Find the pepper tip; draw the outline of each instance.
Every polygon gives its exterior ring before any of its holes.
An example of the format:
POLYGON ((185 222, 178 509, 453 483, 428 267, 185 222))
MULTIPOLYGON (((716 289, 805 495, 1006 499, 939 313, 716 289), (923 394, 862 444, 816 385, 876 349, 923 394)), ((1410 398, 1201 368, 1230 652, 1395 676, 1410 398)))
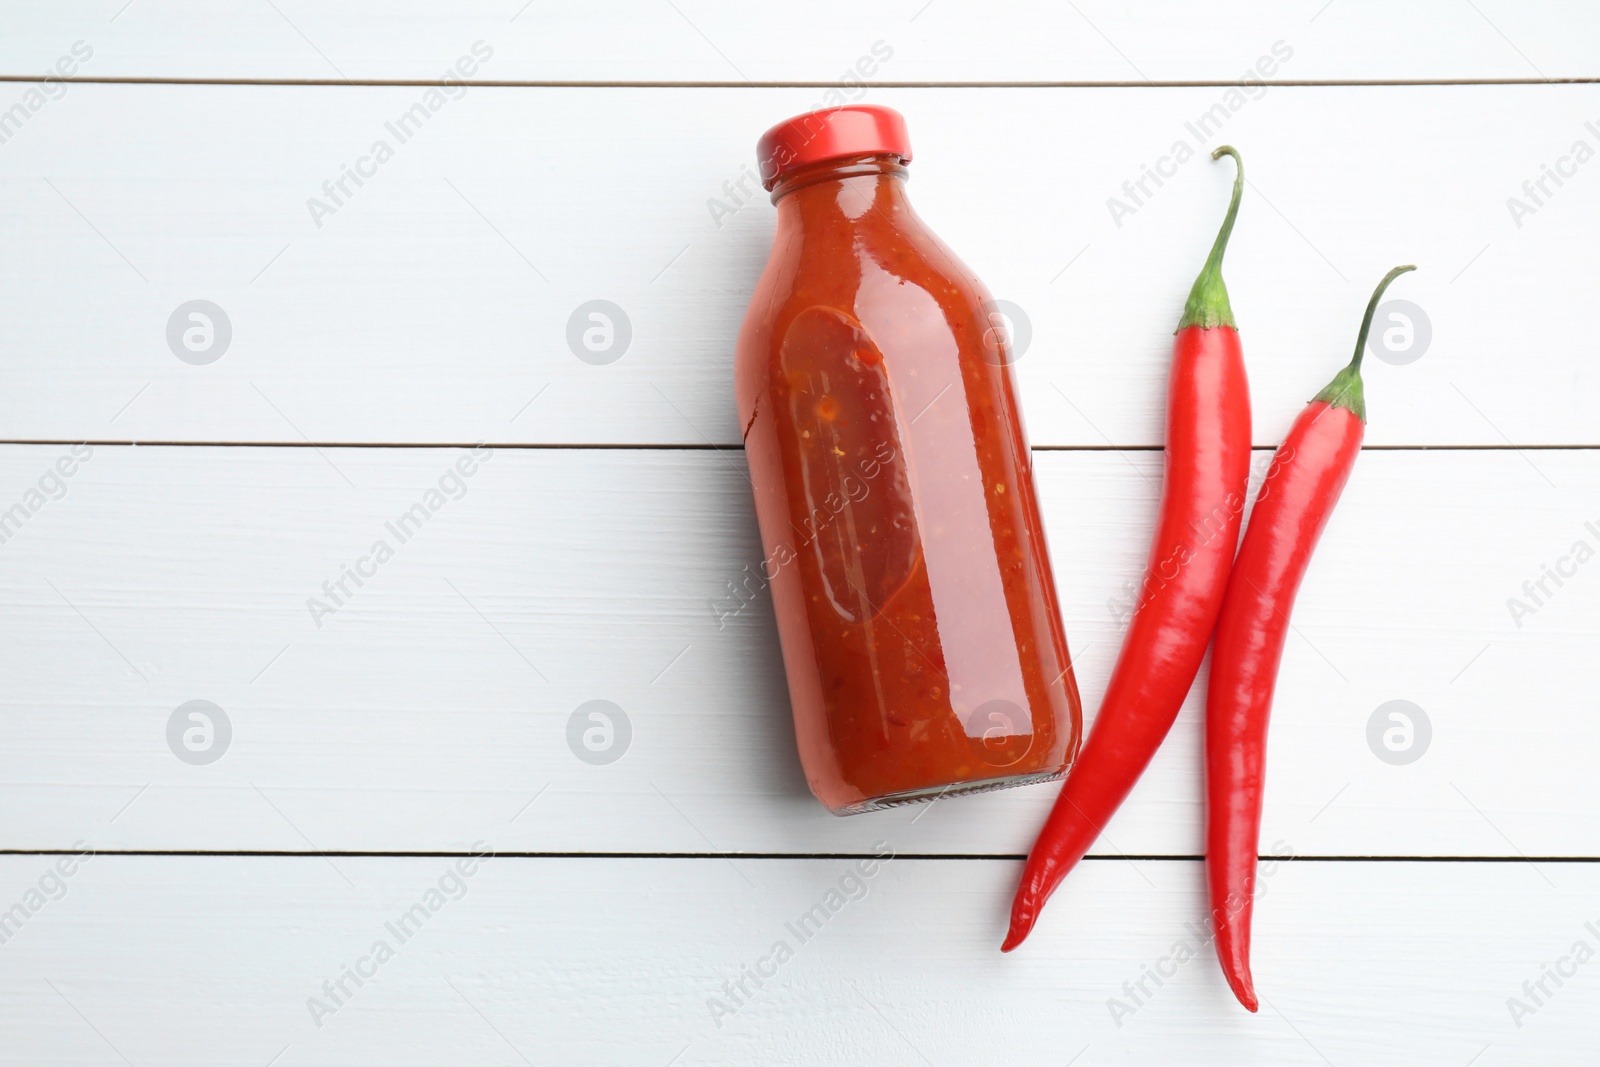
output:
POLYGON ((1226 976, 1230 987, 1236 998, 1245 1009, 1252 1013, 1257 1013, 1259 1009, 1259 999, 1253 987, 1253 980, 1247 970, 1242 974, 1227 973, 1226 976))
POLYGON ((1009 953, 1024 941, 1031 931, 1036 921, 1038 913, 1027 896, 1024 888, 1019 888, 1017 897, 1014 901, 1007 934, 1000 949, 1004 953, 1009 953))

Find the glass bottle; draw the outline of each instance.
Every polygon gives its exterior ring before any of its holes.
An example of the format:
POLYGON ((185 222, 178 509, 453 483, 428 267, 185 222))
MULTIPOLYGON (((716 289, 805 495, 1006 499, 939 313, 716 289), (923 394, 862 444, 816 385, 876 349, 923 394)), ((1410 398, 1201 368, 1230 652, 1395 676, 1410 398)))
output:
POLYGON ((905 195, 910 149, 903 118, 886 107, 853 106, 799 116, 768 131, 758 146, 762 177, 779 214, 774 246, 737 339, 736 392, 802 763, 812 791, 834 814, 850 814, 940 797, 1053 780, 1063 776, 1081 738, 1080 703, 1061 622, 1014 384, 1007 327, 983 285, 917 217, 905 195))

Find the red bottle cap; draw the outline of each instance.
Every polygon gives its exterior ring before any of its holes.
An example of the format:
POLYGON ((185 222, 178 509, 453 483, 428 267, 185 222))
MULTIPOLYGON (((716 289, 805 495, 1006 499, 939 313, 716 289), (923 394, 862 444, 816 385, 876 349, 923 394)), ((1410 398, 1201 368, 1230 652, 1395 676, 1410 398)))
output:
POLYGON ((870 154, 895 154, 907 163, 913 158, 904 117, 892 108, 872 105, 853 105, 816 111, 794 117, 771 128, 759 139, 757 148, 759 171, 764 188, 770 191, 780 177, 801 166, 826 160, 870 154))

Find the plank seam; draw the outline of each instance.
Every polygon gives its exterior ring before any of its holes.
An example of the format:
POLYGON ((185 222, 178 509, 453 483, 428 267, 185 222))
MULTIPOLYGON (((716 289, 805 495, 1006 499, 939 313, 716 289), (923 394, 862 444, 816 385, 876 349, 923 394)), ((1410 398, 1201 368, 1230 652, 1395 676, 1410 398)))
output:
MULTIPOLYGON (((159 440, 46 438, 37 439, 0 439, 0 447, 88 445, 94 447, 316 449, 471 449, 483 444, 496 449, 523 450, 722 452, 744 451, 743 444, 665 443, 599 443, 456 441, 367 442, 359 441, 279 441, 159 440)), ((1362 452, 1456 451, 1471 452, 1586 451, 1600 449, 1600 443, 1567 444, 1428 444, 1414 445, 1392 444, 1361 445, 1362 452)), ((1031 446, 1031 452, 1163 452, 1165 446, 1148 444, 1129 445, 1058 444, 1031 446)), ((1251 445, 1253 452, 1272 452, 1277 445, 1251 445)))
MULTIPOLYGON (((416 88, 445 87, 454 83, 423 79, 355 79, 229 78, 164 76, 76 76, 71 79, 74 84, 265 86, 358 88, 375 87, 416 88)), ((581 80, 471 80, 472 88, 697 89, 831 89, 839 87, 835 81, 610 81, 581 80)), ((866 82, 869 89, 991 89, 1108 88, 1152 89, 1175 88, 1233 88, 1241 84, 1236 80, 1080 81, 906 81, 866 82)), ((1374 79, 1370 80, 1312 79, 1261 82, 1264 86, 1288 88, 1564 85, 1600 83, 1600 75, 1547 78, 1409 79, 1374 79)), ((0 82, 41 83, 45 76, 28 74, 2 74, 0 82)))
MULTIPOLYGON (((881 858, 870 852, 777 853, 767 852, 497 851, 495 858, 542 859, 848 860, 881 858)), ((458 858, 479 855, 464 851, 349 851, 231 850, 92 849, 94 856, 241 858, 388 858, 393 859, 458 858)), ((1257 860, 1304 863, 1600 863, 1600 856, 1538 856, 1308 855, 1297 854, 1292 856, 1260 855, 1257 860)), ((896 860, 959 861, 1023 861, 1026 854, 895 853, 896 860)), ((1186 854, 1091 854, 1084 857, 1087 861, 1202 862, 1205 856, 1186 854)), ((82 856, 82 849, 0 849, 0 855, 25 856, 82 856)))

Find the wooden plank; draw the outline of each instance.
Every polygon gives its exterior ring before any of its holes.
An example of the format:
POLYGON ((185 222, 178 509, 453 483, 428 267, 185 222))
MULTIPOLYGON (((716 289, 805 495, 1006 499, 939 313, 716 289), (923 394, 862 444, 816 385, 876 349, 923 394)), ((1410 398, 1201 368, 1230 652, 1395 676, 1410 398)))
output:
MULTIPOLYGON (((133 1063, 294 1065, 868 1063, 1127 1062, 1209 1064, 1577 1064, 1588 1054, 1600 987, 1574 946, 1600 947, 1595 910, 1600 874, 1593 864, 1546 865, 1542 873, 1522 863, 1282 863, 1266 872, 1256 921, 1255 964, 1263 1011, 1251 1017, 1231 1001, 1200 928, 1205 910, 1198 862, 1090 863, 1074 875, 1029 943, 1009 957, 997 951, 1016 862, 885 860, 861 872, 851 860, 489 859, 461 878, 451 859, 321 859, 96 856, 4 944, 2 1042, 14 1062, 86 1065, 133 1063), (321 988, 358 966, 374 978, 330 996, 321 988), (402 941, 388 926, 420 906, 402 941), (1546 994, 1533 1003, 1522 983, 1543 981, 1546 994), (792 926, 819 904, 822 909, 797 936, 792 926), (314 1023, 311 997, 332 1008, 314 1023), (373 953, 380 940, 393 951, 380 965, 373 953), (743 972, 758 967, 768 974, 758 987, 743 972), (1533 1009, 1514 1018, 1511 997, 1533 1009), (1559 987, 1544 971, 1565 970, 1559 987)), ((36 888, 56 857, 4 856, 0 868, 7 903, 36 888)))
MULTIPOLYGON (((814 89, 471 89, 445 107, 330 216, 306 206, 381 139, 399 142, 386 128, 429 89, 81 85, 33 115, 0 152, 8 250, 0 264, 0 355, 7 369, 0 433, 12 440, 737 444, 729 371, 734 334, 770 242, 773 212, 762 198, 715 218, 707 205, 748 168, 755 135, 775 119, 816 103, 814 89), (608 366, 581 361, 568 346, 567 328, 579 306, 599 298, 620 305, 632 325, 629 347, 608 366), (201 298, 221 307, 232 329, 228 348, 209 366, 179 360, 186 303, 201 298)), ((1368 360, 1375 444, 1599 444, 1600 366, 1588 313, 1600 216, 1586 209, 1587 163, 1559 188, 1541 176, 1580 140, 1600 146, 1600 86, 1278 87, 1244 103, 1218 134, 1243 147, 1252 183, 1226 268, 1255 390, 1257 443, 1275 444, 1299 408, 1347 357, 1368 292, 1393 263, 1420 263, 1392 292, 1428 317, 1431 347, 1408 366, 1368 360), (1506 203, 1531 179, 1546 181, 1542 207, 1513 221, 1506 203)), ((1222 91, 1195 89, 886 90, 871 97, 905 110, 917 143, 915 198, 920 210, 1001 297, 1025 309, 1033 337, 1017 368, 1035 445, 1158 445, 1171 327, 1216 228, 1233 171, 1196 156, 1130 215, 1107 208, 1147 166, 1159 166, 1222 91)))
MULTIPOLYGON (((769 600, 760 590, 744 610, 728 591, 761 558, 741 456, 709 452, 497 449, 422 528, 401 539, 388 527, 450 477, 457 450, 99 447, 0 548, 0 662, 9 739, 0 751, 1 846, 64 848, 80 838, 102 848, 401 851, 459 849, 521 812, 503 845, 524 851, 829 852, 868 847, 889 817, 832 818, 809 796, 798 768, 769 600), (209 766, 180 761, 166 733, 177 708, 195 699, 215 702, 231 721, 231 747, 209 766), (595 699, 615 702, 632 727, 627 748, 608 766, 583 762, 566 739, 576 709, 595 699), (324 592, 381 540, 394 553, 346 597, 324 592)), ((1572 559, 1574 543, 1600 544, 1600 451, 1369 451, 1363 455, 1301 595, 1273 725, 1265 831, 1311 855, 1600 855, 1600 790, 1586 763, 1598 746, 1595 564, 1572 559), (1432 725, 1418 761, 1392 766, 1369 747, 1369 723, 1382 704, 1411 700, 1432 725), (1557 589, 1541 565, 1572 572, 1557 589), (1544 580, 1536 607, 1522 583, 1544 580), (1537 609, 1512 617, 1511 596, 1537 609)), ((1157 495, 1159 453, 1037 453, 1037 475, 1086 709, 1096 708, 1122 634, 1116 604, 1140 574, 1157 495)), ((1102 853, 1196 855, 1200 850, 1199 688, 1148 776, 1098 849, 1102 853)), ((1023 853, 1054 796, 1047 786, 939 804, 908 815, 906 850, 927 853, 1023 853)), ((24 501, 66 449, 15 445, 0 450, 0 504, 24 501)))
POLYGON ((1265 75, 1273 80, 1351 80, 1593 77, 1600 26, 1592 6, 1573 0, 1519 6, 1507 0, 1386 5, 1372 0, 1300 0, 1288 4, 1259 0, 1163 9, 1159 17, 1109 0, 1054 5, 1034 0, 1009 0, 981 5, 915 0, 866 7, 833 0, 783 11, 701 1, 612 4, 602 20, 581 8, 503 0, 318 4, 288 0, 271 5, 166 0, 8 3, 0 23, 0 72, 30 75, 48 70, 75 38, 93 43, 93 76, 240 79, 437 80, 461 46, 482 38, 496 47, 494 77, 514 81, 694 82, 840 82, 875 40, 893 49, 889 62, 863 70, 873 80, 926 82, 1107 81, 1237 81, 1280 39, 1293 45, 1293 60, 1265 75))

